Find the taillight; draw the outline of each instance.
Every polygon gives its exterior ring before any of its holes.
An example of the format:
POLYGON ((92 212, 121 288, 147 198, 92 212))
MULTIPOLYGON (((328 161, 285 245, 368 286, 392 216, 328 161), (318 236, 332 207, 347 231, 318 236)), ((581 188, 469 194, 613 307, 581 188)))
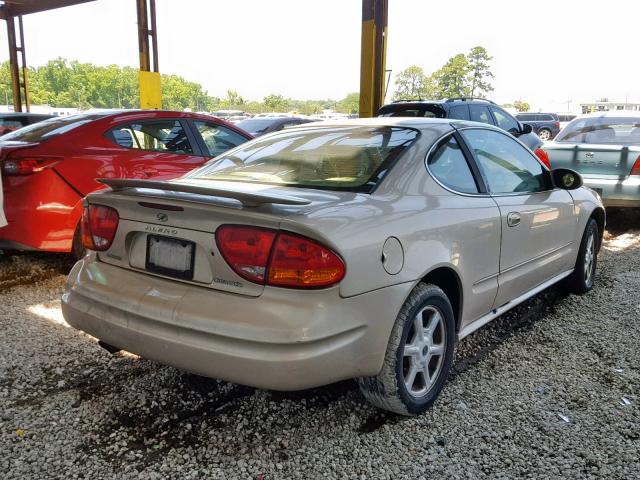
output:
POLYGON ((87 249, 98 251, 104 251, 110 248, 114 237, 118 227, 119 217, 117 210, 107 206, 90 204, 84 208, 81 223, 81 235, 83 246, 87 249))
POLYGON ((638 156, 631 170, 630 176, 631 175, 640 175, 640 156, 638 156))
POLYGON ((537 148, 534 153, 538 158, 548 169, 552 169, 548 154, 547 153, 544 149, 540 148, 537 148))
POLYGON ((231 225, 224 225, 216 230, 216 241, 219 249, 225 260, 238 275, 252 282, 264 284, 266 277, 266 270, 273 242, 277 232, 270 229, 231 225))
POLYGON ((268 285, 291 287, 324 287, 332 285, 340 281, 344 277, 345 271, 344 263, 335 253, 312 240, 296 235, 282 232, 278 234, 273 250, 268 270, 268 285))
POLYGON ((556 122, 555 123, 556 128, 558 128, 559 130, 560 126, 560 122, 558 121, 556 122))
POLYGON ((233 225, 223 225, 216 232, 216 242, 222 255, 229 265, 239 276, 255 283, 281 287, 298 288, 319 288, 331 286, 341 281, 345 274, 345 265, 341 258, 332 251, 315 241, 296 234, 263 228, 233 225))
POLYGON ((18 157, 15 158, 9 157, 2 161, 2 171, 5 176, 20 176, 29 175, 40 172, 48 168, 51 168, 63 160, 61 158, 51 157, 26 157, 22 158, 18 157))

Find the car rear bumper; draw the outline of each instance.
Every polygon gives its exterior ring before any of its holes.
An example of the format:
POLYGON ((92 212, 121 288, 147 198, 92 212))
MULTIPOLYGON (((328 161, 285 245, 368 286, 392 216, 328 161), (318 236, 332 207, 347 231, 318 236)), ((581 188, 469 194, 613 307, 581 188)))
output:
POLYGON ((625 179, 613 179, 582 177, 585 185, 595 190, 600 194, 603 204, 607 207, 640 207, 640 176, 632 176, 625 179))
POLYGON ((280 390, 304 389, 350 378, 377 374, 381 368, 390 332, 396 315, 413 285, 404 283, 349 298, 341 298, 337 287, 324 290, 304 291, 267 287, 261 296, 256 298, 216 291, 134 272, 99 262, 91 254, 76 264, 70 273, 67 287, 62 299, 62 310, 67 323, 109 344, 153 360, 198 374, 261 388, 280 390))

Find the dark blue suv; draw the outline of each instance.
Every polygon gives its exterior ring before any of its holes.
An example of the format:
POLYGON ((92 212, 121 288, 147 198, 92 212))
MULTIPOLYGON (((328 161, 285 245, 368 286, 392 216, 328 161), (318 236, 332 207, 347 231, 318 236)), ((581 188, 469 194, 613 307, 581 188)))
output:
POLYGON ((560 132, 560 123, 558 115, 553 113, 516 113, 516 118, 523 123, 529 124, 538 135, 544 141, 553 139, 560 132))
POLYGON ((457 97, 441 100, 401 100, 382 106, 379 110, 377 116, 382 117, 425 117, 446 118, 475 121, 494 125, 512 134, 533 151, 541 147, 543 143, 540 139, 532 130, 531 126, 521 123, 509 113, 490 100, 472 97, 457 97))

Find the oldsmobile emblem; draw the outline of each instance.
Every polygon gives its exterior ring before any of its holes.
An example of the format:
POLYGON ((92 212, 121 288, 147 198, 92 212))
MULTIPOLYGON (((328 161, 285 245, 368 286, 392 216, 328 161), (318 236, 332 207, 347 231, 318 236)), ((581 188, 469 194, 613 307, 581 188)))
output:
POLYGON ((159 220, 157 221, 166 222, 168 219, 168 215, 164 213, 161 212, 157 214, 156 217, 159 220))

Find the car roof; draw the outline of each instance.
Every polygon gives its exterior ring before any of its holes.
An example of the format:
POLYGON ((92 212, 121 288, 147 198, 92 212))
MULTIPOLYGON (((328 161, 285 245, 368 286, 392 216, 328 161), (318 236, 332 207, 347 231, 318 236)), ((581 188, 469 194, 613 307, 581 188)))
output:
POLYGON ((598 117, 607 118, 640 118, 640 111, 628 110, 615 110, 611 111, 595 112, 578 116, 577 118, 600 118, 598 117))
POLYGON ((500 131, 504 131, 494 126, 489 124, 464 120, 445 118, 413 117, 373 117, 371 118, 341 119, 335 119, 305 124, 296 128, 310 128, 326 126, 392 126, 412 128, 418 128, 436 125, 460 128, 469 126, 480 127, 500 131))
POLYGON ((32 116, 36 117, 43 116, 50 117, 55 115, 51 114, 42 113, 24 112, 0 112, 0 117, 7 118, 21 116, 19 117, 28 116, 32 116))

